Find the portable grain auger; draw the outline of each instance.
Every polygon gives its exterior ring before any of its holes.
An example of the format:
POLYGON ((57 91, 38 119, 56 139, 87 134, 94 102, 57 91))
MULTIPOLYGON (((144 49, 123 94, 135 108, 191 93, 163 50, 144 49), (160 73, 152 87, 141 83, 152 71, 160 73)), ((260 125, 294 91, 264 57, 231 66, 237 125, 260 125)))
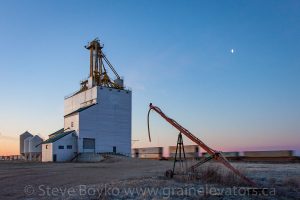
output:
POLYGON ((222 154, 222 153, 213 149, 209 147, 193 134, 183 127, 173 119, 165 115, 159 107, 155 106, 150 103, 149 108, 147 119, 148 125, 148 131, 149 141, 151 142, 150 130, 149 119, 150 111, 153 110, 155 111, 163 118, 174 127, 179 131, 176 149, 175 157, 173 165, 173 169, 167 170, 165 174, 168 178, 172 178, 175 174, 176 176, 175 169, 175 165, 178 160, 177 159, 177 154, 179 154, 179 161, 182 162, 182 154, 185 159, 185 156, 184 147, 183 143, 182 134, 184 135, 192 141, 194 142, 207 152, 210 156, 202 158, 198 163, 188 168, 186 166, 186 173, 193 172, 196 168, 205 163, 213 159, 221 163, 237 175, 243 180, 247 183, 253 186, 257 185, 256 184, 245 176, 242 173, 232 166, 222 154))

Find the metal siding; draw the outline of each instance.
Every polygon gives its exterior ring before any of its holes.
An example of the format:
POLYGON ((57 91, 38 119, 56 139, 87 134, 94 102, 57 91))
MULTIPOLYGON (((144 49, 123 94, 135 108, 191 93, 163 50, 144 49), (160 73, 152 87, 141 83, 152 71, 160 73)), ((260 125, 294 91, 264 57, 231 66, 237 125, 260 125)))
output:
POLYGON ((77 113, 75 114, 74 114, 70 116, 64 118, 64 129, 69 131, 70 130, 80 131, 79 130, 79 114, 77 113), (71 127, 71 123, 73 122, 73 127, 71 127))
POLYGON ((113 89, 102 87, 103 88, 98 87, 97 96, 97 104, 90 108, 79 113, 79 138, 78 142, 79 152, 83 152, 82 143, 82 138, 95 138, 96 146, 96 152, 112 152, 115 145, 116 147, 116 152, 130 155, 131 151, 131 91, 113 89))
POLYGON ((52 143, 48 143, 50 144, 42 144, 42 162, 50 162, 54 161, 51 159, 53 158, 52 155, 53 157, 52 150, 52 143), (48 147, 46 150, 46 146, 48 145, 48 147))
POLYGON ((31 136, 27 137, 24 141, 24 153, 29 153, 29 142, 32 137, 33 136, 31 136))
POLYGON ((79 93, 64 100, 64 115, 66 115, 78 109, 94 103, 96 103, 97 93, 97 87, 93 87, 93 88, 87 90, 79 93))
MULTIPOLYGON (((189 153, 185 153, 185 158, 196 158, 200 157, 198 153, 194 152, 195 153, 191 152, 187 152, 189 153)), ((170 153, 169 157, 171 158, 175 158, 175 153, 170 153)), ((177 151, 177 160, 179 158, 179 154, 177 151)), ((183 153, 181 153, 181 157, 184 158, 183 153)))
POLYGON ((226 157, 238 157, 239 156, 239 152, 222 152, 222 155, 226 157))
POLYGON ((26 131, 26 132, 20 135, 20 154, 23 154, 24 152, 24 140, 28 137, 32 137, 34 136, 30 133, 26 131))
POLYGON ((161 153, 163 152, 163 148, 161 147, 148 147, 146 148, 135 148, 134 151, 135 152, 149 154, 161 153))
POLYGON ((276 151, 245 151, 244 154, 245 157, 288 157, 293 155, 293 151, 291 150, 280 150, 276 151))
POLYGON ((145 148, 137 148, 133 149, 133 157, 143 158, 152 159, 161 159, 162 157, 163 151, 163 147, 149 147, 145 148))
MULTIPOLYGON (((197 145, 184 145, 184 151, 187 153, 199 153, 200 151, 200 147, 197 145)), ((175 153, 176 151, 176 146, 169 146, 169 153, 175 153)))
MULTIPOLYGON (((228 157, 239 157, 239 152, 221 152, 223 156, 228 157)), ((207 152, 203 152, 202 155, 203 157, 207 157, 210 156, 207 152)))
POLYGON ((87 138, 83 138, 83 149, 85 150, 86 149, 90 149, 95 150, 95 139, 87 138))
POLYGON ((38 153, 42 152, 42 146, 40 145, 39 144, 44 140, 41 138, 37 135, 36 135, 30 139, 29 142, 29 152, 32 153, 38 153))
POLYGON ((69 161, 76 155, 77 151, 77 141, 76 137, 74 137, 72 133, 58 140, 53 143, 53 155, 56 154, 57 156, 57 162, 62 162, 69 161), (64 147, 64 149, 59 149, 57 148, 61 145, 65 146, 64 147), (67 145, 72 145, 72 149, 67 149, 67 145))
POLYGON ((150 159, 161 159, 162 158, 162 154, 160 153, 155 153, 147 154, 141 153, 143 154, 139 154, 139 158, 150 159))
MULTIPOLYGON (((200 146, 196 145, 184 145, 184 150, 186 158, 195 158, 200 157, 200 146)), ((175 156, 176 150, 176 146, 169 146, 169 156, 170 158, 174 158, 175 156)), ((177 152, 177 157, 179 156, 179 152, 177 152)))

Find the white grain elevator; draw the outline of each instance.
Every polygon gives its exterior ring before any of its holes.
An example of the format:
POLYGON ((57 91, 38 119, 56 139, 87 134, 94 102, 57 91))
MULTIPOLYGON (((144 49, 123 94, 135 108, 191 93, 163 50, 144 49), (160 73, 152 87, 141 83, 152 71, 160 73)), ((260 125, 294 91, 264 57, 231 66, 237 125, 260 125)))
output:
POLYGON ((103 47, 98 39, 95 39, 86 46, 84 47, 90 51, 90 66, 89 77, 85 80, 81 82, 80 90, 65 98, 64 103, 64 131, 70 131, 74 130, 77 136, 77 149, 78 153, 105 153, 112 152, 127 155, 131 155, 131 124, 132 102, 132 92, 124 87, 123 81, 102 51, 103 47), (108 70, 112 72, 115 76, 114 81, 109 77, 108 70))

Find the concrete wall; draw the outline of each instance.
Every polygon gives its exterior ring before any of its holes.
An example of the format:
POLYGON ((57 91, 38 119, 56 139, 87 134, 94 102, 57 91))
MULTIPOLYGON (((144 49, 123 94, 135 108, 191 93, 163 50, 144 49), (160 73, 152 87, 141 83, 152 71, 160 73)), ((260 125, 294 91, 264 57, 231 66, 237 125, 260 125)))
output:
POLYGON ((116 152, 129 155, 131 154, 131 112, 132 108, 131 101, 131 91, 121 90, 97 86, 97 104, 79 113, 79 137, 78 142, 79 152, 84 152, 83 145, 83 138, 95 138, 95 152, 113 152, 113 146, 116 146, 116 152))

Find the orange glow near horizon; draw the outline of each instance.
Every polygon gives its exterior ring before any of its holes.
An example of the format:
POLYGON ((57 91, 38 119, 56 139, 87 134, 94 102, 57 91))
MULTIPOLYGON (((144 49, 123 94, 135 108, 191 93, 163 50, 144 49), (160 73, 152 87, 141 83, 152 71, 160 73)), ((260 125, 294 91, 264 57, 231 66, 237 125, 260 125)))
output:
POLYGON ((19 141, 17 140, 13 140, 5 139, 1 138, 0 143, 0 155, 2 156, 15 155, 19 155, 19 141))
MULTIPOLYGON (((258 151, 269 150, 292 150, 296 151, 300 148, 297 144, 283 145, 275 145, 277 144, 270 145, 264 144, 266 145, 257 145, 259 146, 253 145, 231 144, 227 142, 221 145, 220 143, 214 143, 213 145, 207 144, 212 148, 221 151, 227 152, 236 151, 240 152, 245 151, 250 151, 254 150, 258 151)), ((170 146, 172 146, 176 145, 176 137, 175 137, 170 140, 166 141, 163 140, 159 141, 155 141, 155 137, 151 143, 145 137, 145 140, 134 142, 132 142, 132 148, 155 147, 164 147, 165 149, 165 156, 169 145, 170 146)), ((17 155, 19 155, 19 140, 15 140, 3 138, 1 138, 0 141, 0 156, 17 155)), ((184 143, 185 145, 189 145, 194 144, 186 139, 185 137, 184 139, 184 143)), ((203 152, 203 150, 200 151, 203 152)))

